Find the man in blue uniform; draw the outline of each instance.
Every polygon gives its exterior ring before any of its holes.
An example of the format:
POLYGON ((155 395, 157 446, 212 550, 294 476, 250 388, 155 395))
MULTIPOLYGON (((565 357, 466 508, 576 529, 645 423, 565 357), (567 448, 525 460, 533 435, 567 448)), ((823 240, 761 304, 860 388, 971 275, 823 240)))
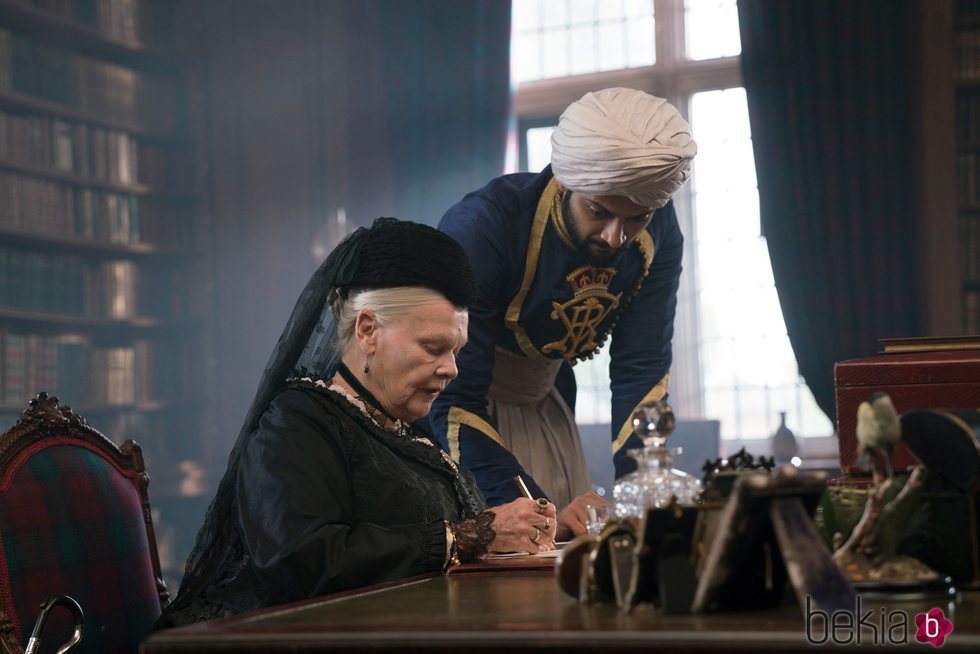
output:
POLYGON ((611 337, 612 449, 617 477, 632 469, 624 450, 641 446, 628 419, 638 403, 663 398, 667 391, 672 335, 683 243, 671 197, 686 180, 697 148, 680 113, 664 100, 632 89, 614 88, 587 94, 565 110, 552 137, 552 164, 539 174, 514 174, 496 178, 449 209, 438 227, 459 241, 469 257, 478 281, 478 300, 470 309, 469 342, 458 358, 459 375, 435 402, 430 418, 432 428, 454 459, 472 470, 490 506, 512 501, 521 492, 513 479, 520 474, 535 496, 547 496, 559 507, 559 539, 585 532, 585 505, 606 503, 591 491, 587 466, 574 420, 574 380, 568 365, 593 356, 611 337))

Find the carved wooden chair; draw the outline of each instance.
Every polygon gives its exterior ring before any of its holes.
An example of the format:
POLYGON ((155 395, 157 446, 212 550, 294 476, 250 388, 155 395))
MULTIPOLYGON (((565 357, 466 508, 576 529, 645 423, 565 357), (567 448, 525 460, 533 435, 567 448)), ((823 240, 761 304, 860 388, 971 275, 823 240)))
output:
MULTIPOLYGON (((129 440, 119 448, 55 398, 41 392, 29 405, 15 425, 0 437, 0 652, 13 641, 25 645, 43 600, 51 595, 69 595, 78 601, 85 613, 84 635, 74 652, 133 652, 150 633, 152 626, 170 597, 162 578, 147 491, 148 481, 140 446, 129 440)), ((70 639, 74 626, 66 612, 51 613, 44 630, 41 651, 52 651, 70 639)))
POLYGON ((23 651, 20 643, 16 637, 13 624, 1 608, 0 610, 0 654, 19 654, 23 651))

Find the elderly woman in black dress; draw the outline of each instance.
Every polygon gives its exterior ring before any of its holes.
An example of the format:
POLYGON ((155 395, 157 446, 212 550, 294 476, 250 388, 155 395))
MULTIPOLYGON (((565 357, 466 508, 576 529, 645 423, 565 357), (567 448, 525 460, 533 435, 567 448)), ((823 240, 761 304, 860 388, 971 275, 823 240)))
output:
POLYGON ((462 250, 451 238, 425 225, 381 218, 369 229, 360 229, 341 243, 308 282, 272 355, 190 559, 178 596, 157 623, 162 627, 188 623, 438 570, 497 551, 539 552, 554 548, 555 508, 525 498, 488 510, 469 472, 462 469, 413 422, 427 415, 433 401, 456 374, 455 357, 467 341, 467 309, 475 295, 474 277, 462 250))

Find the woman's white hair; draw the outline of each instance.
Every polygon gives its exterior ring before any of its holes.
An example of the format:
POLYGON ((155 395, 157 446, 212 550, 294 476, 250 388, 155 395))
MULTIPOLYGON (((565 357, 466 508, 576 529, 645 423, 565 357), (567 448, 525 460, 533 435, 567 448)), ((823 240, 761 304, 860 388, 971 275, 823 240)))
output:
MULTIPOLYGON (((368 310, 372 312, 379 324, 383 327, 392 323, 411 309, 421 304, 436 301, 448 301, 442 293, 426 288, 412 286, 368 290, 351 293, 346 300, 338 297, 332 306, 337 325, 337 351, 342 353, 346 351, 353 337, 357 317, 362 310, 368 310)), ((457 312, 465 314, 466 309, 457 308, 457 312)))

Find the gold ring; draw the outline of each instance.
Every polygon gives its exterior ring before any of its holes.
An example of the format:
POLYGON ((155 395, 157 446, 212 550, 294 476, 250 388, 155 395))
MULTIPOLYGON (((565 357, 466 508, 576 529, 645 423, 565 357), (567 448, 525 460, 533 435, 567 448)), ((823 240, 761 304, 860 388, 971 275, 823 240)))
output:
POLYGON ((544 528, 545 532, 546 531, 550 529, 550 519, 548 518, 546 518, 544 528))
POLYGON ((540 531, 536 529, 533 537, 530 538, 531 542, 535 544, 538 544, 540 537, 541 532, 540 531))

